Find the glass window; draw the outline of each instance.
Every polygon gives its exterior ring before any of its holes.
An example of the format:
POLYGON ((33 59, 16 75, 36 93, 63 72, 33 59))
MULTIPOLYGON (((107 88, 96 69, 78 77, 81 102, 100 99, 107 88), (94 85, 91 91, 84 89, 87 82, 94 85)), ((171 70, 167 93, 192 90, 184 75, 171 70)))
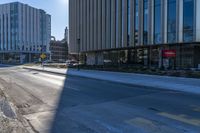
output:
POLYGON ((194 35, 193 36, 194 32, 194 0, 184 0, 183 3, 184 1, 183 6, 183 11, 184 9, 183 14, 183 40, 186 42, 193 41, 194 35))
POLYGON ((148 43, 148 13, 149 15, 148 9, 148 5, 149 1, 148 0, 144 0, 144 25, 143 38, 143 43, 146 44, 148 43))
POLYGON ((168 43, 172 43, 176 41, 176 0, 168 0, 168 17, 167 26, 167 30, 168 34, 167 35, 168 39, 168 43))
POLYGON ((139 32, 138 34, 139 30, 139 15, 138 17, 139 13, 139 0, 135 0, 135 29, 134 34, 135 44, 138 45, 138 38, 139 32))
POLYGON ((154 43, 157 44, 161 43, 161 0, 155 0, 154 3, 155 1, 154 6, 154 43))

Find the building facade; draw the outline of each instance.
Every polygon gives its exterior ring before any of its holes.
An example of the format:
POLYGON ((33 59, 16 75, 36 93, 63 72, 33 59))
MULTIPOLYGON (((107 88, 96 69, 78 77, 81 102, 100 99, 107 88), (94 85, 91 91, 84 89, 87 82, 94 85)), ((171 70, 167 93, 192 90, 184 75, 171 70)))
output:
POLYGON ((68 27, 65 28, 64 38, 66 42, 69 42, 68 31, 69 33, 68 27))
POLYGON ((58 62, 66 62, 68 55, 68 44, 65 40, 64 38, 63 41, 59 41, 51 40, 50 44, 51 60, 51 61, 58 62))
POLYGON ((104 64, 106 60, 110 60, 113 64, 116 63, 139 64, 147 66, 152 66, 161 67, 166 66, 175 68, 191 68, 200 66, 200 0, 83 0, 69 0, 69 49, 70 53, 78 53, 85 54, 86 58, 86 63, 90 65, 100 65, 104 64))
POLYGON ((51 37, 51 16, 44 11, 43 10, 34 8, 26 4, 21 3, 17 2, 12 3, 4 4, 0 5, 0 62, 22 63, 35 61, 39 59, 41 53, 44 53, 49 54, 49 44, 51 37))

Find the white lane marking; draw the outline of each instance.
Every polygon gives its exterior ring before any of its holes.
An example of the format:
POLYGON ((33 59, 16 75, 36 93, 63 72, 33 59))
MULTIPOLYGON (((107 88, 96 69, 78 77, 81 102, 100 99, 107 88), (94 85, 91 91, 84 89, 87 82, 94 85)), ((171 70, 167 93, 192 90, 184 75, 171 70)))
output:
POLYGON ((160 113, 158 113, 158 115, 171 119, 185 123, 191 125, 195 126, 200 127, 200 119, 195 119, 187 117, 189 116, 183 115, 177 115, 171 114, 164 112, 160 113))
POLYGON ((190 106, 194 109, 191 109, 196 112, 200 112, 200 106, 196 105, 192 105, 190 106))
POLYGON ((137 127, 145 131, 145 132, 158 133, 177 133, 177 130, 173 128, 169 127, 166 125, 160 122, 156 121, 146 118, 141 117, 137 117, 129 120, 127 120, 124 122, 134 127, 137 127))

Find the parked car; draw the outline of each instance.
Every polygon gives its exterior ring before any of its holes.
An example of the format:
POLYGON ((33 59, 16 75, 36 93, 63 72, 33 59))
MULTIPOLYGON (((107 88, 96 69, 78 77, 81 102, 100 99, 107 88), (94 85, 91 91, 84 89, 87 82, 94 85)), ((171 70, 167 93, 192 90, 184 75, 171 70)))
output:
POLYGON ((79 64, 78 61, 74 60, 67 60, 66 63, 67 66, 70 67, 77 66, 79 64))

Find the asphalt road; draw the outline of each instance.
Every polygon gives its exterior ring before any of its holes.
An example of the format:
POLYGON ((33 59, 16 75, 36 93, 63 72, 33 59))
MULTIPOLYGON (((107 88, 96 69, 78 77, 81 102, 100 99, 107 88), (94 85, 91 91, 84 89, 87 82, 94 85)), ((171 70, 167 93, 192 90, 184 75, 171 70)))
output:
POLYGON ((17 67, 2 67, 0 70, 0 87, 4 89, 8 96, 11 97, 16 106, 23 115, 30 123, 35 132, 44 133, 200 133, 200 95, 186 93, 173 91, 160 90, 155 88, 151 88, 127 85, 91 79, 70 76, 64 77, 66 76, 55 75, 22 69, 17 67))

